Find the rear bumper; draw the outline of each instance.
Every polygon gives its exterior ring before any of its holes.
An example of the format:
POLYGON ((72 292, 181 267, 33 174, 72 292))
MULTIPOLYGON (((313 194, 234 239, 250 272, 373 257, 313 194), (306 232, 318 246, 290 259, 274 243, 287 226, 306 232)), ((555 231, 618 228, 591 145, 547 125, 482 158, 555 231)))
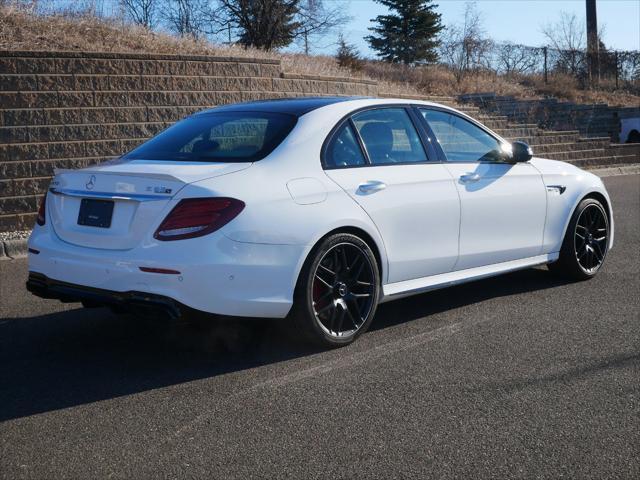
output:
POLYGON ((206 236, 182 241, 145 243, 130 250, 113 250, 90 248, 69 244, 56 236, 49 228, 36 226, 29 241, 28 247, 40 253, 29 253, 29 271, 47 278, 44 290, 36 275, 31 285, 33 293, 68 298, 72 297, 90 300, 87 295, 106 294, 108 300, 123 301, 137 301, 138 297, 167 299, 192 309, 225 316, 246 317, 284 318, 291 308, 297 275, 306 252, 305 246, 243 243, 234 241, 217 232, 206 236), (142 271, 140 267, 175 270, 180 274, 167 274, 142 271), (81 288, 83 297, 79 297, 77 286, 81 288))
POLYGON ((89 302, 100 305, 117 307, 128 311, 150 313, 164 313, 170 318, 178 318, 186 313, 187 307, 172 299, 167 297, 134 291, 118 292, 94 288, 54 280, 36 272, 30 272, 26 286, 27 290, 36 296, 47 299, 55 299, 65 302, 89 302))

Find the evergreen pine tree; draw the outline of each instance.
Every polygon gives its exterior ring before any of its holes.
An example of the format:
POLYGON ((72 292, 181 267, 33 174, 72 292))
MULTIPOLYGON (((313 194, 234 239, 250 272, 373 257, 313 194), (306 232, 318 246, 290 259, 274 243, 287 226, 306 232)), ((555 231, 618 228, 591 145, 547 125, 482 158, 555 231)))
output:
POLYGON ((365 38, 370 45, 378 54, 384 60, 397 63, 411 63, 420 61, 433 62, 437 61, 438 57, 436 49, 439 44, 438 35, 443 28, 441 21, 441 15, 435 11, 438 5, 432 4, 433 0, 374 0, 392 10, 389 15, 379 15, 373 20, 377 25, 368 29, 374 33, 365 38))
POLYGON ((362 66, 359 54, 355 46, 347 42, 341 33, 338 38, 338 50, 336 55, 336 59, 339 66, 351 69, 352 70, 360 70, 362 66))

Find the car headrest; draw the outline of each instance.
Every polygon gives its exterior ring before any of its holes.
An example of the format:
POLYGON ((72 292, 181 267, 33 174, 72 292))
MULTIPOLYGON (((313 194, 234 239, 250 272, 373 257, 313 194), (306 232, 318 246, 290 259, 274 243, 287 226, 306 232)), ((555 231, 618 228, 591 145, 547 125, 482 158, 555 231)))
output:
POLYGON ((371 156, 374 164, 376 160, 383 160, 383 157, 391 152, 393 145, 393 131, 387 123, 379 122, 371 122, 364 125, 360 130, 360 134, 371 156))
POLYGON ((206 152, 213 151, 219 148, 220 144, 216 141, 207 139, 203 139, 194 143, 192 147, 192 153, 201 153, 206 152))

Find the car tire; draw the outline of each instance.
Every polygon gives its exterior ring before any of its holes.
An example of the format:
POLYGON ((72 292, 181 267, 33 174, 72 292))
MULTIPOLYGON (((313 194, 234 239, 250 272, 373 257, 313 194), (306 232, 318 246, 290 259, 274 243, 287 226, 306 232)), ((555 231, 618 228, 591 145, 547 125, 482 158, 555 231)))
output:
POLYGON ((304 340, 323 347, 335 347, 348 345, 369 328, 375 314, 380 294, 380 273, 376 258, 369 245, 355 234, 339 233, 328 236, 315 247, 309 255, 300 273, 294 295, 294 302, 290 316, 304 340))
POLYGON ((579 204, 572 215, 561 248, 558 261, 548 265, 549 270, 556 275, 573 280, 585 280, 593 278, 599 271, 604 263, 608 250, 610 226, 607 210, 599 201, 593 198, 585 198, 579 204))

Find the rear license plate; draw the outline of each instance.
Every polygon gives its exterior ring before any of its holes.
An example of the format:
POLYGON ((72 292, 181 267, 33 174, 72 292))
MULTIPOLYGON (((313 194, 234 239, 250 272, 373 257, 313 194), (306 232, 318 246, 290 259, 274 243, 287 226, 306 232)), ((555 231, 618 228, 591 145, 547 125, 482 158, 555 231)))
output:
POLYGON ((86 199, 82 199, 81 202, 77 223, 80 225, 104 228, 110 228, 112 217, 114 206, 114 202, 110 200, 86 199))

